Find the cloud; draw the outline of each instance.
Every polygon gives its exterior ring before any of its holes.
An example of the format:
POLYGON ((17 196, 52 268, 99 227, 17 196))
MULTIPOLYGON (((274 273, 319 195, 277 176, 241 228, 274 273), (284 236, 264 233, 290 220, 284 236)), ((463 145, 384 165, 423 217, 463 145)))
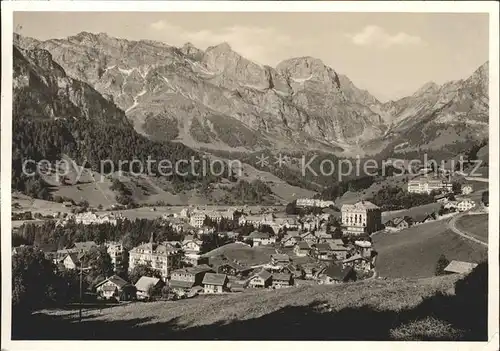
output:
POLYGON ((402 32, 394 34, 389 34, 381 27, 373 25, 370 25, 363 28, 361 32, 354 34, 347 34, 354 44, 360 46, 368 46, 386 48, 393 46, 410 46, 425 45, 424 41, 421 37, 402 32))
POLYGON ((151 29, 157 38, 172 45, 180 46, 187 42, 190 42, 201 49, 205 49, 210 46, 217 45, 226 41, 231 46, 233 50, 250 59, 265 64, 274 64, 279 57, 282 50, 295 44, 294 40, 287 35, 282 33, 271 27, 241 26, 237 25, 214 30, 206 29, 196 31, 194 30, 187 30, 179 26, 163 21, 158 21, 150 24, 151 29))
POLYGON ((165 22, 160 20, 160 21, 155 22, 150 25, 152 29, 157 30, 161 30, 165 28, 166 27, 166 23, 165 22))

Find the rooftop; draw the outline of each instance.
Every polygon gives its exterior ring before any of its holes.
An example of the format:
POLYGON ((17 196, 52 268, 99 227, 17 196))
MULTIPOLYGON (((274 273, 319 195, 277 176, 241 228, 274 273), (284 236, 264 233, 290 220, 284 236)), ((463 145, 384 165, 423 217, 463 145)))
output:
POLYGON ((216 285, 220 285, 220 286, 224 285, 227 280, 227 276, 225 274, 207 273, 206 273, 203 280, 202 284, 216 285))
POLYGON ((365 201, 363 200, 353 204, 345 204, 343 205, 341 210, 344 211, 353 211, 372 210, 379 209, 379 207, 369 201, 365 201))
POLYGON ((295 245, 297 245, 299 249, 304 250, 309 250, 310 248, 309 244, 308 243, 304 241, 299 241, 301 242, 297 242, 297 244, 295 245))
POLYGON ((195 282, 186 281, 174 280, 170 280, 169 284, 171 288, 189 288, 193 287, 194 283, 195 282))
POLYGON ((267 239, 271 236, 267 233, 265 233, 257 231, 253 231, 248 237, 248 238, 253 239, 267 239))
POLYGON ((272 275, 274 281, 275 280, 286 281, 290 281, 292 275, 287 273, 276 273, 272 275))
POLYGON ((160 280, 159 278, 153 277, 143 276, 136 282, 135 287, 140 291, 147 291, 148 289, 151 285, 156 286, 160 280))
POLYGON ((253 268, 243 266, 235 262, 229 261, 224 261, 220 263, 217 268, 219 268, 224 266, 228 266, 234 269, 239 272, 247 271, 252 269, 253 268))
POLYGON ((290 259, 288 255, 286 254, 273 254, 272 253, 271 258, 277 260, 281 260, 288 261, 290 259))
POLYGON ((372 243, 370 241, 362 240, 358 240, 360 241, 355 241, 354 243, 356 246, 368 248, 368 247, 372 247, 372 243))
POLYGON ((356 254, 342 261, 343 263, 354 262, 352 261, 363 260, 368 261, 367 259, 358 254, 356 254))
POLYGON ((477 265, 476 263, 473 263, 461 261, 452 260, 444 270, 447 272, 454 273, 461 273, 459 274, 467 273, 473 270, 477 265))
POLYGON ((97 247, 98 245, 93 241, 87 241, 83 242, 75 242, 74 244, 74 248, 80 250, 89 250, 93 247, 97 247))
POLYGON ((327 243, 320 243, 315 245, 316 249, 320 250, 321 251, 327 251, 331 250, 331 245, 327 243))
POLYGON ((326 267, 323 273, 327 276, 331 278, 336 280, 343 281, 353 269, 354 268, 350 267, 343 268, 339 265, 338 265, 333 264, 327 267, 326 267))
POLYGON ((258 276, 264 280, 266 280, 272 277, 272 274, 269 272, 263 269, 264 270, 261 270, 258 274, 257 272, 257 276, 258 276))
POLYGON ((129 283, 122 278, 116 275, 114 275, 102 281, 96 285, 96 287, 100 286, 105 283, 107 282, 111 282, 115 285, 121 289, 123 287, 127 285, 129 285, 129 283))

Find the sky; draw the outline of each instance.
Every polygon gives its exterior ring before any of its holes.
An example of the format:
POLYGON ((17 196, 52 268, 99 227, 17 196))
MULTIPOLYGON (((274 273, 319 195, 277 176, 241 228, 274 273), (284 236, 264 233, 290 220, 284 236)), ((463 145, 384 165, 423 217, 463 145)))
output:
POLYGON ((233 50, 258 63, 274 66, 284 59, 303 56, 317 57, 340 74, 348 76, 358 88, 366 89, 381 101, 394 100, 411 94, 426 83, 432 81, 439 84, 467 77, 488 60, 488 14, 448 13, 288 13, 216 12, 210 13, 120 12, 15 12, 14 17, 14 29, 20 34, 43 40, 68 37, 83 31, 98 33, 104 32, 111 36, 133 40, 148 39, 160 41, 177 46, 190 42, 201 49, 224 42, 228 43, 233 50))

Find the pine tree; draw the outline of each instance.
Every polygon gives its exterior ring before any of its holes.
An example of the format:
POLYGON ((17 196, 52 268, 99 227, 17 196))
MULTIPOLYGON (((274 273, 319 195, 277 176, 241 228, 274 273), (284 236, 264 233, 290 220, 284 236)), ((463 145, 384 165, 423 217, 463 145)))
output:
POLYGON ((435 275, 437 276, 444 275, 445 273, 444 269, 447 267, 450 262, 446 257, 442 254, 439 258, 436 265, 435 271, 435 275))

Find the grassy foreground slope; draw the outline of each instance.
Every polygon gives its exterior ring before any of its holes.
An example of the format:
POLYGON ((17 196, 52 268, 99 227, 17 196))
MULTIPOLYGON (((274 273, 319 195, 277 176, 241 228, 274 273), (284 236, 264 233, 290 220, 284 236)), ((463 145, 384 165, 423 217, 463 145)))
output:
POLYGON ((486 324, 487 268, 484 263, 463 282, 458 281, 459 275, 409 280, 372 280, 335 286, 314 285, 271 291, 253 291, 215 296, 201 296, 191 299, 171 302, 134 303, 100 310, 85 310, 82 324, 78 323, 78 310, 43 310, 33 315, 28 329, 21 323, 13 322, 13 338, 18 339, 69 339, 184 340, 362 340, 449 340, 456 339, 481 340, 486 338, 486 324))
POLYGON ((476 215, 465 215, 457 220, 457 228, 460 230, 485 242, 488 242, 488 214, 480 214, 476 215))
POLYGON ((396 278, 403 277, 420 278, 433 276, 436 263, 442 253, 450 260, 456 260, 479 263, 487 258, 487 248, 463 238, 452 232, 448 227, 448 220, 440 220, 419 225, 394 233, 381 233, 373 236, 374 247, 379 254, 376 263, 377 270, 380 276, 396 278))

